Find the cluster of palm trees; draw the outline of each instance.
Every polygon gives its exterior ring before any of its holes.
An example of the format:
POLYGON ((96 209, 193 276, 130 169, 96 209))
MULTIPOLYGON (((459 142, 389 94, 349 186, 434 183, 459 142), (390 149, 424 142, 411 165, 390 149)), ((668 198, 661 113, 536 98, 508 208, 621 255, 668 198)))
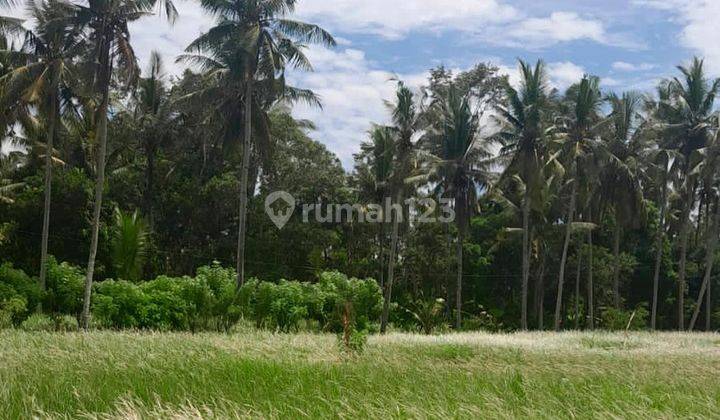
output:
MULTIPOLYGON (((598 77, 587 75, 562 94, 550 87, 545 64, 519 62, 520 83, 513 85, 505 77, 498 86, 490 77, 469 86, 464 79, 448 77, 446 83, 429 87, 416 97, 400 82, 396 101, 391 105, 392 125, 375 127, 356 160, 372 169, 363 173, 371 179, 376 199, 390 197, 398 204, 411 194, 427 194, 452 201, 455 211, 455 327, 462 326, 463 243, 468 222, 482 194, 516 213, 519 227, 507 231, 522 233, 522 264, 520 328, 529 329, 531 275, 535 272, 535 327, 543 329, 545 258, 551 253, 558 256, 553 329, 559 330, 567 318, 566 277, 571 244, 577 242, 577 275, 574 294, 575 327, 580 323, 580 264, 586 267, 585 327, 593 328, 596 321, 593 276, 593 233, 601 223, 612 223, 612 306, 622 309, 620 266, 624 231, 649 223, 648 203, 657 206, 654 277, 646 292, 651 310, 650 328, 656 328, 659 280, 662 275, 677 283, 677 327, 685 330, 687 247, 691 230, 705 238, 705 272, 688 327, 693 330, 704 298, 710 321, 710 287, 720 218, 718 165, 719 137, 718 116, 713 107, 720 81, 707 79, 702 60, 695 58, 689 65, 677 67, 682 76, 661 82, 656 95, 642 95, 635 92, 602 94, 598 77), (674 245, 678 273, 668 268, 662 271, 664 242, 668 241, 674 245), (558 249, 550 249, 548 239, 553 235, 562 238, 558 249)), ((388 305, 393 287, 394 267, 398 259, 398 220, 394 219, 389 240, 389 253, 380 252, 381 270, 388 269, 384 282, 386 301, 382 329, 387 325, 388 305)), ((383 251, 386 231, 382 227, 377 236, 383 251)), ((451 284, 447 283, 446 290, 449 302, 451 284)))
MULTIPOLYGON (((44 136, 45 182, 45 200, 41 246, 40 283, 43 287, 46 279, 51 209, 52 173, 53 165, 63 163, 54 157, 54 141, 57 135, 75 135, 88 145, 95 158, 95 181, 91 238, 87 266, 82 318, 82 326, 87 329, 89 323, 90 301, 99 238, 107 153, 108 118, 120 112, 111 108, 130 95, 139 97, 133 115, 153 130, 145 130, 144 144, 148 159, 145 193, 148 213, 152 224, 152 160, 162 133, 173 121, 162 88, 159 56, 153 54, 149 77, 141 78, 128 27, 130 23, 156 12, 162 12, 173 23, 179 14, 171 0, 92 0, 86 3, 57 0, 28 0, 29 30, 22 20, 6 17, 0 18, 2 53, 0 68, 0 100, 3 110, 0 123, 10 136, 44 136)), ((287 19, 294 9, 296 0, 202 0, 202 7, 216 19, 216 25, 193 41, 179 60, 195 66, 202 71, 202 80, 196 91, 179 100, 192 101, 202 98, 215 107, 214 120, 205 122, 210 127, 216 127, 228 141, 238 143, 243 157, 239 170, 240 188, 237 257, 238 287, 245 279, 244 260, 250 160, 252 156, 260 154, 268 137, 267 111, 275 102, 303 100, 315 104, 319 103, 312 92, 287 86, 285 76, 286 68, 312 69, 302 49, 307 43, 336 44, 331 35, 318 26, 287 19)), ((5 192, 14 185, 3 185, 5 192)))
MULTIPOLYGON (((720 82, 706 77, 702 60, 697 59, 679 68, 680 76, 662 82, 654 95, 602 93, 599 78, 587 75, 562 93, 550 87, 545 64, 519 62, 520 83, 514 84, 485 64, 455 76, 442 69, 433 71, 429 85, 418 92, 398 81, 395 100, 389 103, 391 124, 374 126, 358 157, 354 178, 361 178, 369 201, 401 203, 419 195, 453 204, 454 226, 444 225, 445 246, 456 267, 444 277, 448 315, 460 329, 463 322, 463 289, 467 231, 481 204, 491 202, 512 211, 516 224, 506 229, 507 237, 517 237, 521 249, 520 328, 544 328, 546 260, 555 260, 553 327, 559 330, 568 319, 567 272, 574 254, 577 268, 573 295, 575 325, 579 327, 582 299, 586 328, 596 326, 593 243, 599 227, 609 223, 612 230, 612 304, 619 309, 623 307, 621 262, 625 234, 639 226, 655 223, 653 284, 647 286, 651 328, 657 326, 660 279, 676 281, 677 327, 694 329, 703 301, 710 321, 712 274, 720 222, 719 125, 714 106, 720 82), (689 242, 692 234, 705 240, 702 282, 693 305, 686 305, 689 242), (672 244, 677 271, 663 263, 667 243, 672 244), (581 264, 586 267, 585 298, 580 296, 581 264)), ((87 329, 106 184, 106 169, 109 123, 126 117, 134 122, 128 134, 137 138, 145 155, 141 209, 151 232, 154 224, 155 168, 163 143, 183 135, 173 132, 181 123, 177 106, 200 103, 213 109, 191 123, 202 127, 237 159, 238 194, 237 286, 244 284, 248 202, 254 193, 260 161, 270 160, 270 109, 280 102, 320 104, 313 92, 286 84, 286 69, 312 70, 302 48, 307 44, 336 45, 332 36, 318 26, 288 19, 296 0, 202 0, 201 5, 217 24, 194 40, 178 59, 201 72, 183 79, 182 95, 167 92, 160 55, 152 53, 148 72, 141 76, 127 24, 159 11, 172 23, 179 15, 170 0, 96 0, 76 3, 60 0, 28 1, 29 21, 0 17, 0 121, 4 137, 24 143, 44 162, 44 198, 39 281, 45 285, 51 220, 53 168, 65 164, 57 150, 58 138, 92 160, 86 168, 95 178, 82 322, 87 329)), ((380 330, 388 327, 397 264, 403 260, 403 235, 412 228, 395 212, 390 223, 377 226, 379 278, 385 297, 380 330)), ((117 224, 128 226, 114 251, 130 262, 117 269, 128 278, 140 278, 138 238, 144 237, 137 214, 116 214, 117 224)), ((23 184, 0 178, 0 200, 7 203, 23 184)), ((23 153, 12 153, 0 159, 4 174, 22 165, 23 153)))

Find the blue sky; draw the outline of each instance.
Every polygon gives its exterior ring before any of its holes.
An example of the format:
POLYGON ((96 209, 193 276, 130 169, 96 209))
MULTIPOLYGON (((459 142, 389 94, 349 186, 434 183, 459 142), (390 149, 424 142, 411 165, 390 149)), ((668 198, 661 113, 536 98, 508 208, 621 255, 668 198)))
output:
MULTIPOLYGON (((372 122, 383 123, 387 118, 383 100, 391 98, 394 87, 388 79, 398 76, 414 87, 424 82, 428 68, 442 64, 456 70, 466 69, 481 61, 490 61, 514 78, 517 57, 532 61, 542 57, 549 65, 552 86, 562 89, 588 72, 600 76, 605 90, 651 90, 659 79, 677 74, 674 67, 697 55, 704 56, 710 73, 720 77, 720 0, 353 0, 299 0, 296 18, 322 25, 338 38, 339 46, 332 50, 313 47, 307 52, 316 67, 313 74, 292 73, 293 84, 314 89, 323 98, 324 110, 295 107, 296 116, 314 120, 318 128, 312 135, 340 157, 347 169, 351 167, 352 159, 372 122)), ((135 47, 144 62, 153 48, 161 52, 171 74, 182 71, 173 59, 196 35, 212 26, 212 20, 203 14, 196 2, 178 0, 180 20, 172 27, 157 17, 149 17, 131 27, 135 47)))

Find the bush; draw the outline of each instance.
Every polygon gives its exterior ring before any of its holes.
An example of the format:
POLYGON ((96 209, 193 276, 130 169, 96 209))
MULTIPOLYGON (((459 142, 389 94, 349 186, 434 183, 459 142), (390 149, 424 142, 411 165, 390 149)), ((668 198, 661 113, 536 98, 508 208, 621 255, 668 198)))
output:
POLYGON ((24 331, 31 332, 39 332, 41 331, 50 332, 55 330, 55 321, 49 316, 45 314, 36 314, 31 315, 25 320, 20 324, 20 329, 24 331))
POLYGON ((426 334, 431 334, 437 328, 443 326, 444 322, 443 312, 445 305, 444 299, 440 298, 432 301, 427 301, 419 300, 413 303, 410 308, 407 308, 406 311, 411 314, 416 323, 419 330, 426 334))
POLYGON ((42 295, 41 290, 37 283, 37 280, 30 277, 21 270, 13 268, 12 264, 5 263, 0 266, 0 310, 4 314, 1 316, 15 325, 20 323, 30 315, 30 311, 35 309, 40 302, 42 295))
POLYGON ((604 329, 611 330, 641 330, 647 328, 647 321, 649 313, 645 305, 646 304, 640 304, 633 310, 624 310, 611 307, 601 308, 601 313, 600 324, 604 329))
POLYGON ((343 332, 343 316, 347 306, 352 324, 358 331, 369 330, 372 325, 372 321, 378 318, 382 309, 382 298, 380 290, 374 280, 349 279, 343 274, 336 272, 321 273, 318 284, 303 283, 283 280, 277 284, 254 279, 249 281, 240 289, 238 300, 244 314, 254 320, 257 327, 275 328, 284 332, 299 328, 302 321, 316 321, 324 331, 343 332))
POLYGON ((379 317, 382 311, 382 293, 376 282, 372 279, 360 280, 354 278, 350 279, 344 274, 337 272, 325 272, 320 275, 318 287, 323 300, 323 310, 321 320, 321 324, 325 330, 336 332, 343 331, 342 319, 345 303, 349 303, 351 307, 351 315, 353 322, 358 330, 370 330, 373 321, 379 317))
POLYGON ((504 326, 496 317, 479 305, 477 314, 472 314, 463 318, 462 329, 466 331, 484 331, 497 332, 503 330, 504 326))
POLYGON ((99 326, 110 328, 137 328, 142 326, 146 323, 147 311, 147 298, 138 285, 124 280, 106 280, 101 282, 95 283, 92 304, 92 312, 94 320, 99 326))
POLYGON ((50 256, 48 260, 46 283, 46 293, 43 303, 43 309, 48 312, 55 313, 73 315, 77 316, 81 313, 84 290, 85 275, 82 269, 66 262, 58 263, 54 257, 50 256))
POLYGON ((54 318, 55 325, 55 330, 59 332, 75 332, 79 330, 79 325, 76 317, 66 315, 61 315, 54 318))

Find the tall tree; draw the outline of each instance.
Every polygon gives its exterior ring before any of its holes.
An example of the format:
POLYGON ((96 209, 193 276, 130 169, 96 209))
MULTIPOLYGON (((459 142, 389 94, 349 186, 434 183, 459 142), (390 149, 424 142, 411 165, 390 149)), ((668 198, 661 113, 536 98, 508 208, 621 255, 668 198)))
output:
POLYGON ((33 29, 24 29, 19 20, 3 19, 3 28, 7 34, 23 34, 24 40, 20 51, 5 51, 23 60, 27 64, 15 68, 0 78, 3 107, 13 108, 17 102, 37 107, 46 122, 46 129, 43 219, 39 281, 40 286, 44 291, 46 282, 52 187, 52 178, 54 143, 59 123, 62 92, 67 90, 76 77, 73 67, 73 60, 84 50, 84 44, 77 29, 68 24, 75 7, 62 1, 54 0, 45 0, 41 2, 28 1, 27 10, 32 22, 33 29))
POLYGON ((430 179, 435 179, 443 185, 446 190, 444 196, 451 197, 454 203, 455 222, 457 233, 455 244, 456 261, 455 310, 455 327, 460 330, 462 323, 463 249, 469 221, 477 206, 478 191, 489 187, 492 176, 490 170, 494 161, 489 146, 491 139, 480 137, 480 117, 477 110, 471 104, 471 94, 462 92, 458 87, 452 85, 438 104, 441 108, 439 130, 431 135, 434 158, 429 163, 430 179))
MULTIPOLYGON (((216 18, 216 25, 191 43, 185 50, 189 53, 210 54, 198 59, 203 65, 215 72, 218 79, 231 83, 228 87, 242 86, 244 92, 237 98, 243 102, 243 155, 240 170, 240 200, 238 222, 237 263, 237 283, 239 288, 245 282, 245 245, 249 174, 251 159, 254 103, 259 104, 262 99, 257 98, 255 84, 269 85, 284 84, 286 66, 308 70, 312 70, 311 64, 303 52, 304 43, 317 43, 327 46, 336 46, 334 38, 319 26, 287 19, 286 16, 294 11, 297 0, 201 0, 201 6, 216 18), (223 57, 225 63, 213 59, 223 57)), ((185 59, 194 59, 190 56, 185 59)))
POLYGON ((530 215, 533 198, 537 201, 537 196, 543 186, 542 170, 546 160, 545 129, 544 125, 547 102, 547 87, 545 67, 542 61, 537 62, 534 69, 530 64, 520 60, 519 69, 522 76, 520 89, 516 90, 508 81, 506 88, 508 107, 497 107, 506 127, 498 134, 505 145, 502 150, 502 154, 508 154, 512 156, 506 172, 518 176, 523 185, 522 204, 522 226, 523 231, 522 250, 521 329, 527 329, 527 307, 530 270, 530 251, 531 237, 530 215))
POLYGON ((677 316, 679 330, 684 330, 685 310, 684 300, 687 262, 687 250, 690 225, 690 215, 695 203, 698 179, 695 169, 700 160, 694 153, 707 145, 715 117, 713 110, 715 98, 720 88, 720 79, 708 80, 705 73, 703 60, 695 57, 689 66, 678 66, 683 79, 675 78, 668 83, 669 98, 661 104, 669 130, 673 132, 671 147, 679 152, 682 195, 683 206, 680 218, 679 248, 677 316))
MULTIPOLYGON (((395 157, 390 181, 391 185, 390 189, 394 204, 402 208, 406 186, 406 179, 411 173, 415 150, 414 137, 419 128, 421 121, 416 105, 414 96, 410 89, 399 81, 396 93, 396 101, 391 106, 392 125, 391 129, 395 137, 394 142, 395 157)), ((402 211, 396 208, 395 211, 391 211, 392 225, 388 261, 388 274, 385 284, 383 308, 381 318, 381 333, 386 332, 389 316, 389 311, 395 275, 400 222, 403 216, 402 211)))
POLYGON ((130 40, 129 23, 137 20, 150 13, 156 6, 165 12, 166 17, 172 22, 177 18, 177 12, 171 0, 92 0, 86 5, 78 5, 74 20, 75 26, 87 30, 87 40, 90 45, 88 61, 92 78, 92 89, 97 99, 97 108, 95 114, 96 177, 90 250, 88 259, 81 322, 83 328, 87 330, 89 326, 91 293, 98 245, 105 175, 108 118, 110 97, 110 86, 114 73, 129 82, 133 82, 138 76, 137 61, 130 40))
MULTIPOLYGON (((565 232, 559 270, 554 323, 555 330, 559 330, 561 325, 563 290, 567 257, 576 209, 577 197, 583 166, 593 158, 594 150, 599 146, 595 134, 599 120, 598 112, 602 101, 598 77, 584 76, 580 83, 571 87, 567 95, 570 102, 569 115, 563 119, 563 131, 561 136, 560 153, 566 168, 566 184, 570 189, 570 197, 565 224, 565 232)), ((589 284, 588 320, 591 326, 593 322, 592 292, 593 286, 589 284)), ((592 270, 592 257, 587 266, 592 270)), ((592 235, 591 230, 587 235, 592 235)))
POLYGON ((640 140, 638 125, 641 96, 633 92, 627 92, 620 96, 613 94, 607 95, 612 109, 610 117, 612 123, 609 135, 606 139, 608 152, 607 159, 603 164, 601 183, 603 200, 611 205, 614 211, 615 223, 613 237, 613 271, 612 278, 614 306, 619 310, 621 303, 619 280, 620 268, 620 246, 623 229, 633 225, 642 213, 643 193, 640 182, 641 178, 642 165, 641 161, 645 146, 640 140))

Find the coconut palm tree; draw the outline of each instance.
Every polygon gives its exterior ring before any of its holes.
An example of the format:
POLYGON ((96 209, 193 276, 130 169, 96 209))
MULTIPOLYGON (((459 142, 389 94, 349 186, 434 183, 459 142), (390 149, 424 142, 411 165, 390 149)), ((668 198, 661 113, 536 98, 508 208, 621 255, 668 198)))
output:
MULTIPOLYGON (((581 177, 583 170, 588 168, 583 165, 592 165, 599 143, 595 137, 600 122, 599 109, 602 102, 602 98, 599 87, 599 78, 591 76, 584 76, 580 83, 571 87, 566 95, 570 101, 569 115, 561 118, 560 122, 562 129, 560 136, 560 149, 557 154, 561 156, 566 168, 566 182, 565 186, 570 188, 570 197, 565 224, 565 232, 559 270, 554 325, 555 330, 560 330, 564 279, 569 245, 573 228, 579 185, 582 181, 581 177)), ((591 327, 593 323, 592 275, 590 273, 588 288, 588 320, 591 327)), ((592 254, 587 265, 592 268, 592 254)), ((593 233, 589 232, 589 239, 593 233)))
POLYGON ((41 251, 39 284, 44 291, 47 269, 48 243, 50 220, 54 142, 60 120, 62 91, 67 90, 78 76, 73 70, 73 61, 84 50, 85 45, 77 29, 69 25, 69 20, 76 9, 71 5, 60 0, 45 0, 41 2, 30 0, 27 5, 27 11, 33 23, 34 30, 26 30, 21 27, 12 27, 13 20, 6 20, 4 27, 10 33, 19 33, 24 30, 24 40, 20 51, 11 52, 18 56, 22 56, 26 64, 15 68, 0 78, 0 86, 4 106, 9 108, 28 106, 37 106, 46 121, 45 167, 43 221, 41 241, 41 251))
POLYGON ((545 66, 541 60, 537 62, 534 69, 530 64, 520 60, 519 67, 522 78, 519 92, 507 82, 506 91, 508 107, 498 106, 504 128, 498 135, 504 145, 501 154, 511 156, 511 160, 506 169, 506 174, 515 174, 523 184, 523 194, 521 206, 523 230, 521 316, 521 329, 527 329, 527 313, 528 289, 530 270, 530 234, 531 230, 530 221, 531 203, 538 193, 543 183, 541 172, 546 159, 546 147, 545 142, 546 130, 544 125, 547 102, 547 86, 545 66))
MULTIPOLYGON (((386 126, 374 126, 370 133, 370 141, 361 145, 361 153, 356 156, 356 160, 361 164, 357 171, 362 190, 371 202, 378 203, 385 203, 389 190, 395 153, 395 139, 392 129, 386 126)), ((382 291, 385 287, 384 280, 385 248, 385 228, 384 215, 381 215, 381 221, 378 225, 379 269, 379 282, 382 291)))
POLYGON ((489 188, 492 177, 490 170, 494 161, 489 148, 491 139, 483 138, 479 135, 480 125, 479 114, 471 107, 471 93, 463 93, 455 86, 450 86, 445 95, 436 105, 440 107, 440 120, 435 132, 429 135, 431 151, 434 156, 428 163, 428 173, 430 181, 436 181, 444 190, 440 196, 451 197, 454 203, 455 221, 457 235, 455 244, 456 260, 456 301, 455 328, 460 329, 462 325, 463 245, 469 221, 477 206, 477 191, 489 188))
POLYGON ((668 85, 668 99, 660 104, 669 131, 673 134, 670 138, 671 142, 668 146, 678 151, 680 161, 681 189, 683 207, 680 218, 679 243, 680 258, 678 268, 678 330, 684 330, 684 303, 688 237, 690 226, 690 214, 695 204, 695 199, 699 181, 696 168, 701 159, 697 158, 695 152, 706 145, 710 137, 712 127, 716 126, 717 117, 713 110, 715 98, 720 88, 720 79, 708 80, 705 73, 703 60, 695 57, 689 66, 678 66, 683 79, 673 78, 668 85))
POLYGON ((136 21, 149 14, 156 8, 164 11, 168 20, 173 21, 177 18, 177 12, 171 0, 92 0, 86 5, 78 5, 73 21, 74 25, 86 31, 86 38, 90 46, 87 60, 92 81, 91 88, 94 95, 98 97, 95 115, 96 177, 91 241, 87 267, 81 323, 83 328, 87 329, 89 325, 91 292, 98 244, 105 174, 108 117, 111 81, 114 73, 129 83, 135 82, 139 73, 136 57, 130 41, 129 23, 136 21))
POLYGON ((643 199, 641 183, 642 155, 646 146, 641 140, 642 130, 638 129, 639 113, 639 108, 642 103, 641 96, 633 92, 627 92, 619 96, 613 93, 607 96, 613 111, 609 117, 611 121, 610 134, 606 137, 607 159, 604 163, 601 177, 602 195, 604 203, 610 203, 614 210, 615 222, 613 240, 613 272, 612 277, 614 306, 619 309, 621 304, 619 287, 620 255, 620 245, 623 228, 637 222, 637 218, 642 212, 643 199))
POLYGON ((242 89, 235 99, 243 103, 243 155, 240 171, 240 197, 237 254, 237 282, 239 288, 245 282, 245 242, 250 160, 251 156, 254 104, 259 104, 260 99, 255 91, 255 84, 272 86, 278 84, 285 85, 285 71, 288 66, 311 71, 311 64, 303 52, 304 43, 317 43, 327 46, 336 46, 335 40, 330 34, 318 26, 285 18, 295 10, 297 0, 201 0, 201 6, 216 18, 217 25, 200 36, 187 47, 186 52, 199 55, 186 55, 183 59, 198 62, 211 71, 218 80, 229 84, 220 88, 242 89))
MULTIPOLYGON (((398 82, 395 104, 389 104, 393 124, 390 128, 394 139, 394 158, 392 171, 390 179, 390 193, 393 197, 392 201, 397 205, 402 205, 406 186, 406 179, 410 176, 415 156, 415 149, 414 136, 420 130, 421 116, 416 107, 414 95, 404 83, 398 82)), ((385 284, 383 310, 381 316, 381 333, 385 332, 387 327, 392 290, 394 281, 394 272, 396 264, 399 235, 399 228, 402 216, 402 211, 391 211, 392 221, 392 226, 388 259, 388 274, 385 284)))

